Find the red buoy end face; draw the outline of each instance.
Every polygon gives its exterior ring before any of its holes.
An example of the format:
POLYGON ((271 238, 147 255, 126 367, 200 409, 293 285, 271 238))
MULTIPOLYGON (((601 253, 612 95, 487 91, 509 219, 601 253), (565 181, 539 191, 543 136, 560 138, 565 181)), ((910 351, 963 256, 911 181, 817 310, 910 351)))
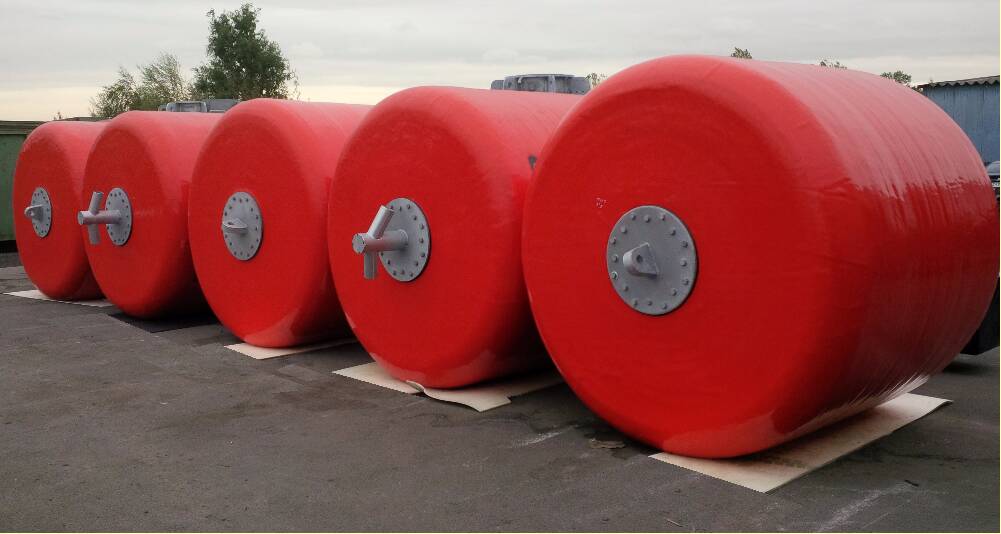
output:
POLYGON ((227 112, 209 138, 195 169, 189 207, 189 231, 195 267, 207 301, 222 323, 244 341, 260 346, 277 347, 303 344, 349 332, 336 298, 326 253, 326 228, 328 189, 343 145, 368 110, 368 106, 293 102, 265 99, 244 102, 227 112))
POLYGON ((127 314, 143 317, 194 311, 205 307, 196 279, 188 246, 187 221, 188 188, 195 160, 204 140, 219 117, 212 114, 149 112, 128 112, 113 119, 97 139, 87 162, 79 220, 94 222, 79 227, 94 275, 107 298, 127 314), (97 205, 90 206, 95 192, 99 194, 97 205))
POLYGON ((352 137, 339 164, 330 197, 328 236, 330 260, 338 295, 355 335, 378 362, 397 378, 416 381, 428 387, 457 387, 525 369, 542 361, 531 322, 520 266, 521 213, 525 189, 532 171, 530 159, 536 156, 564 113, 578 100, 575 96, 448 88, 418 88, 397 93, 375 107, 352 137), (396 223, 413 225, 407 232, 416 257, 407 257, 394 277, 392 271, 399 262, 396 223), (398 208, 379 232, 380 210, 395 202, 398 208), (371 251, 372 279, 366 279, 365 250, 371 251), (409 201, 420 213, 405 207, 409 201), (420 227, 426 220, 427 236, 420 227))
POLYGON ((80 205, 86 159, 95 140, 104 127, 103 123, 81 122, 48 122, 34 130, 25 141, 15 169, 12 204, 14 211, 14 224, 20 259, 30 280, 50 298, 68 300, 97 298, 102 295, 91 272, 80 236, 76 215, 80 205))
MULTIPOLYGON (((954 357, 984 312, 996 277, 997 210, 978 158, 961 131, 930 102, 914 92, 874 76, 799 65, 700 57, 673 57, 636 65, 601 84, 566 118, 543 154, 526 205, 523 248, 525 275, 535 318, 550 354, 574 391, 595 411, 625 432, 664 450, 695 456, 734 456, 766 448, 873 405, 920 383, 954 357), (697 280, 684 302, 659 316, 633 309, 611 276, 608 242, 623 215, 645 205, 663 208, 684 223, 697 250, 697 280)), ((685 260, 680 248, 655 254, 657 265, 685 260)), ((643 281, 650 273, 622 274, 643 281)))

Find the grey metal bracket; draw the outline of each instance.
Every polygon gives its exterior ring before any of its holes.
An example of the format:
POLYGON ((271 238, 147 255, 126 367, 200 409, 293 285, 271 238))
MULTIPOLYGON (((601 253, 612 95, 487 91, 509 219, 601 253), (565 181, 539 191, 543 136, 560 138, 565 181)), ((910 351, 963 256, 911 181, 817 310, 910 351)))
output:
POLYGON ((616 293, 630 308, 647 315, 664 315, 680 307, 692 292, 697 274, 697 255, 691 234, 680 218, 668 210, 657 206, 647 205, 630 209, 617 221, 610 234, 606 247, 606 265, 610 280, 616 293))
POLYGON ((132 224, 132 215, 131 204, 127 194, 122 188, 115 188, 110 191, 103 210, 100 209, 101 201, 104 196, 102 192, 97 191, 93 193, 87 210, 78 212, 78 224, 87 226, 89 242, 93 245, 97 245, 100 241, 99 229, 98 225, 104 225, 112 243, 117 246, 122 246, 127 242, 131 234, 132 224))
POLYGON ((367 232, 355 234, 352 239, 352 247, 355 252, 363 255, 363 274, 366 279, 375 279, 377 270, 376 261, 376 254, 387 273, 397 281, 408 282, 417 278, 423 271, 427 264, 430 254, 430 233, 426 216, 419 206, 408 198, 398 198, 389 202, 387 206, 380 206, 367 232))
POLYGON ((34 231, 38 237, 43 238, 47 236, 51 228, 52 214, 52 208, 50 199, 46 190, 41 187, 37 187, 32 194, 31 203, 24 211, 24 215, 32 221, 32 226, 34 231))
POLYGON ((261 245, 263 237, 263 220, 260 208, 254 197, 246 192, 237 192, 229 197, 223 209, 221 224, 222 237, 230 254, 238 260, 245 261, 249 260, 255 256, 261 245))

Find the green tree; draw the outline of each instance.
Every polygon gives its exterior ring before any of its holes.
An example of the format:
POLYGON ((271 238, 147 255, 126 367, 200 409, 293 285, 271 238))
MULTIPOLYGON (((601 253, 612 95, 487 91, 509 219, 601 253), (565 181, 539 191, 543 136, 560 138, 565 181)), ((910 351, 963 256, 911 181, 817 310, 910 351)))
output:
POLYGON ((593 89, 607 78, 607 75, 593 72, 585 76, 590 84, 590 88, 593 89))
POLYGON ((190 91, 187 83, 181 74, 180 63, 175 56, 168 54, 161 54, 151 63, 138 66, 138 76, 123 67, 119 67, 117 80, 101 89, 97 96, 91 99, 91 115, 98 117, 110 118, 130 110, 156 110, 160 104, 190 98, 190 91))
POLYGON ((730 55, 730 57, 744 59, 754 59, 748 49, 743 49, 735 47, 733 52, 730 55))
POLYGON ((133 75, 123 67, 119 67, 118 74, 118 79, 109 85, 103 86, 98 95, 91 99, 91 115, 97 117, 111 118, 130 110, 136 101, 136 83, 133 75))
POLYGON ((839 69, 847 69, 847 67, 836 60, 826 59, 820 59, 819 66, 832 68, 839 69))
POLYGON ((181 66, 177 57, 169 54, 161 54, 154 62, 140 67, 140 80, 137 89, 138 109, 156 109, 159 105, 170 102, 190 99, 191 95, 190 85, 181 74, 181 66))
POLYGON ((893 72, 884 72, 880 74, 880 76, 897 82, 906 86, 910 86, 912 80, 912 76, 900 70, 897 70, 893 72))
POLYGON ((288 60, 283 54, 277 42, 270 40, 262 29, 258 29, 258 17, 260 10, 247 2, 235 11, 218 13, 211 9, 207 14, 209 20, 208 61, 194 70, 193 93, 202 98, 233 98, 245 100, 259 97, 288 98, 297 94, 298 82, 288 60))

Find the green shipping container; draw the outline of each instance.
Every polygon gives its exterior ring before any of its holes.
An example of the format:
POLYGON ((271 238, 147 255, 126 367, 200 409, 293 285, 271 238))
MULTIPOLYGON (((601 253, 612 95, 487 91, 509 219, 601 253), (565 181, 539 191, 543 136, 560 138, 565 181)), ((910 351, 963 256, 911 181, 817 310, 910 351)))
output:
POLYGON ((0 243, 11 241, 15 240, 13 223, 16 210, 12 205, 12 190, 15 165, 23 143, 28 134, 42 123, 37 121, 0 121, 0 243))

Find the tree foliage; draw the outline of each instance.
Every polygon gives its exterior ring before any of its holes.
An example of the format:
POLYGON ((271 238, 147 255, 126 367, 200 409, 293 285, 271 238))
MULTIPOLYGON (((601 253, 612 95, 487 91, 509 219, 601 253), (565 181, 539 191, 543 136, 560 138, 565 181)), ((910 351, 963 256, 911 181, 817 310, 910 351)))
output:
POLYGON ((140 77, 137 91, 138 105, 137 109, 155 109, 160 105, 171 101, 184 100, 190 98, 190 89, 187 80, 182 76, 180 63, 175 56, 167 54, 161 54, 154 62, 140 67, 140 77))
POLYGON ((884 72, 880 74, 880 76, 897 82, 906 86, 910 86, 912 80, 912 76, 900 70, 897 70, 893 72, 884 72))
POLYGON ((589 83, 591 89, 593 89, 607 78, 607 75, 594 72, 591 72, 585 76, 589 83))
POLYGON ((117 80, 110 84, 103 87, 97 96, 91 99, 91 114, 96 117, 112 118, 133 108, 136 101, 136 83, 132 73, 123 67, 119 67, 117 80))
POLYGON ((827 59, 820 59, 819 66, 828 67, 838 69, 846 69, 848 68, 837 60, 827 59))
POLYGON ((752 55, 748 49, 743 49, 735 47, 733 52, 730 55, 730 57, 744 59, 753 59, 752 55))
POLYGON ((123 67, 119 67, 118 79, 111 84, 103 87, 97 96, 91 99, 91 115, 99 117, 110 118, 129 110, 156 110, 160 104, 191 98, 188 84, 181 73, 181 68, 178 58, 169 54, 161 54, 153 62, 138 66, 138 73, 134 74, 123 67))
POLYGON ((234 98, 243 100, 261 97, 286 98, 293 96, 298 85, 297 80, 288 60, 283 54, 277 42, 270 40, 262 29, 258 28, 259 9, 248 3, 233 11, 218 14, 212 9, 207 14, 209 21, 209 36, 207 48, 208 61, 196 68, 193 86, 193 93, 200 98, 234 98))

